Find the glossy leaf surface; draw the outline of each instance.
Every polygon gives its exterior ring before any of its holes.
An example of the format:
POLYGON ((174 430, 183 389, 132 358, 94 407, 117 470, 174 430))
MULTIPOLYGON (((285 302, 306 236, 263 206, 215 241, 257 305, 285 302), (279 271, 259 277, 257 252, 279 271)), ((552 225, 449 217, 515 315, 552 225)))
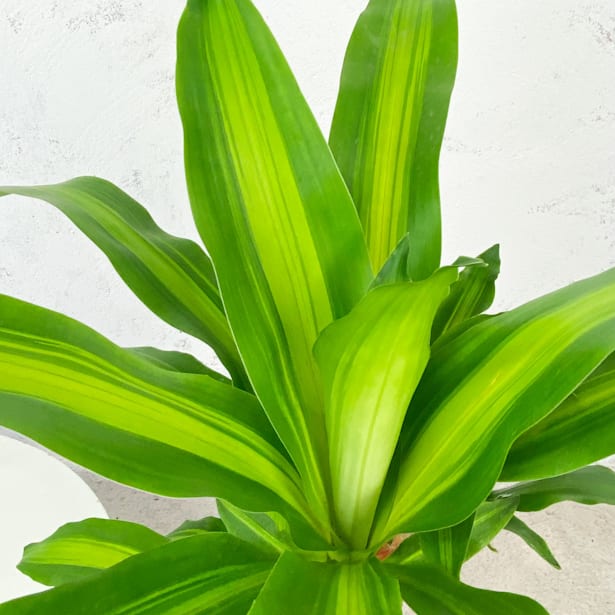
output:
POLYGON ((280 50, 256 9, 248 0, 189 0, 178 30, 177 96, 183 123, 187 180, 195 221, 214 262, 228 318, 253 387, 301 473, 313 504, 323 518, 328 517, 324 479, 326 464, 324 416, 312 346, 321 330, 353 307, 366 290, 372 276, 360 223, 351 199, 332 156, 280 50))
POLYGON ((402 597, 418 615, 548 615, 547 611, 532 599, 520 595, 474 588, 464 584, 435 566, 418 562, 407 566, 390 566, 386 568, 399 579, 402 597))
POLYGON ((64 214, 105 253, 118 273, 135 294, 156 314, 177 328, 201 339, 212 346, 222 361, 241 384, 245 376, 221 303, 211 262, 202 249, 192 241, 175 237, 160 229, 146 210, 127 194, 106 180, 94 177, 81 177, 56 185, 26 187, 0 187, 0 196, 14 194, 44 200, 55 207, 64 214))
POLYGON ((507 312, 483 321, 435 349, 409 409, 398 453, 399 483, 388 494, 389 508, 384 507, 374 542, 380 543, 389 536, 402 531, 419 531, 449 526, 470 514, 486 497, 498 477, 508 449, 517 436, 552 410, 615 349, 615 270, 610 270, 507 312))
POLYGON ((108 477, 139 488, 171 496, 194 496, 217 495, 269 510, 281 498, 297 509, 305 508, 296 473, 285 457, 276 448, 276 440, 254 396, 203 375, 183 374, 160 368, 116 346, 84 325, 64 316, 9 297, 0 296, 0 424, 19 431, 66 457, 108 477))
POLYGON ((371 0, 359 19, 350 40, 344 62, 339 95, 331 129, 330 144, 355 201, 363 224, 373 266, 378 271, 403 236, 409 231, 413 248, 410 255, 412 278, 418 280, 428 277, 440 264, 441 227, 438 176, 439 155, 457 63, 457 20, 454 0, 371 0))
POLYGON ((518 510, 524 512, 537 511, 564 501, 571 501, 586 505, 605 504, 615 505, 615 472, 606 467, 598 466, 589 466, 557 477, 522 483, 503 489, 495 491, 491 496, 496 499, 514 497, 519 497, 518 510))
POLYGON ((384 285, 371 290, 348 316, 337 321, 325 330, 317 341, 314 351, 321 371, 325 389, 326 416, 335 511, 341 532, 357 549, 365 546, 380 493, 395 447, 407 407, 427 363, 430 351, 429 343, 433 317, 457 276, 456 269, 448 268, 439 271, 424 282, 384 285))
POLYGON ((424 557, 427 561, 440 566, 452 576, 458 578, 463 564, 467 557, 468 546, 474 523, 474 514, 469 518, 454 526, 440 530, 419 534, 420 545, 424 557))
POLYGON ((212 516, 208 516, 203 518, 195 520, 186 520, 166 536, 170 540, 177 540, 193 536, 211 532, 226 532, 226 527, 219 517, 212 516))
POLYGON ((544 538, 527 525, 526 523, 516 516, 513 516, 505 527, 506 530, 517 535, 534 551, 550 565, 557 569, 561 568, 559 563, 551 551, 544 538))
POLYGON ((484 502, 478 507, 474 516, 474 521, 466 555, 466 559, 469 559, 489 545, 494 538, 504 529, 516 511, 519 500, 515 495, 511 497, 484 502))
POLYGON ((337 615, 344 613, 362 615, 399 615, 401 611, 401 599, 398 585, 396 580, 385 574, 384 569, 376 560, 342 564, 337 562, 324 563, 310 562, 293 553, 287 552, 280 557, 266 583, 250 611, 249 615, 337 615))
POLYGON ((524 433, 515 441, 508 455, 502 474, 501 480, 507 481, 540 478, 562 474, 602 459, 615 453, 615 354, 613 354, 557 407, 551 414, 524 433))
POLYGON ((496 244, 477 257, 485 263, 484 267, 474 266, 466 267, 460 274, 459 279, 451 288, 451 292, 439 309, 435 319, 432 334, 432 340, 436 339, 452 328, 462 323, 468 319, 481 313, 488 309, 492 303, 495 295, 495 282, 500 270, 499 245, 496 244))
POLYGON ((89 577, 97 571, 108 568, 133 555, 159 547, 167 543, 168 539, 145 526, 124 521, 93 518, 64 525, 45 540, 26 546, 23 557, 18 566, 19 570, 36 581, 46 585, 55 586, 89 577))
POLYGON ((192 374, 198 374, 205 375, 224 383, 230 384, 230 380, 225 376, 204 365, 194 357, 186 353, 175 351, 162 350, 152 347, 133 347, 125 349, 149 361, 158 367, 176 372, 192 374))
POLYGON ((156 549, 135 556, 78 583, 67 584, 45 592, 22 598, 0 605, 0 615, 154 615, 184 615, 188 614, 227 615, 238 615, 246 613, 269 573, 273 562, 260 551, 226 533, 213 533, 175 541, 156 549))

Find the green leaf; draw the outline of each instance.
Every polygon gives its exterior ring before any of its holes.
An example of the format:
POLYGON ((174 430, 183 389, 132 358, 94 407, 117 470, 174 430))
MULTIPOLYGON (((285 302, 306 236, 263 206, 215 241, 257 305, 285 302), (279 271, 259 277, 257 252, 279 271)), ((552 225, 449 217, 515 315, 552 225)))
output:
POLYGON ((225 526, 229 532, 244 541, 254 545, 275 556, 288 549, 288 545, 292 543, 289 527, 284 518, 279 515, 263 513, 251 513, 243 511, 230 503, 217 500, 218 511, 225 526))
POLYGON ((155 365, 162 368, 182 373, 199 374, 206 375, 216 380, 229 384, 231 382, 227 377, 204 365, 191 355, 176 351, 167 351, 152 347, 133 347, 125 349, 139 356, 148 360, 155 365))
POLYGON ((220 518, 213 516, 209 516, 196 520, 187 520, 166 536, 170 540, 177 540, 182 539, 196 535, 213 532, 226 532, 227 530, 224 524, 220 518))
POLYGON ((430 361, 408 411, 394 467, 398 476, 396 484, 388 489, 379 516, 372 544, 380 544, 390 536, 402 532, 431 530, 457 523, 471 513, 486 497, 498 477, 506 455, 513 441, 530 426, 545 416, 573 391, 615 348, 615 268, 599 275, 577 283, 508 312, 482 321, 433 351, 430 361))
POLYGON ((476 511, 474 521, 466 555, 466 561, 472 557, 490 544, 493 539, 503 530, 513 516, 517 508, 519 501, 517 495, 505 498, 483 502, 476 511))
POLYGON ((552 566, 557 569, 562 569, 545 540, 520 519, 514 515, 505 527, 506 530, 515 534, 524 540, 529 547, 552 566))
POLYGON ((451 575, 458 579, 463 564, 466 559, 467 550, 474 523, 474 514, 455 526, 440 530, 419 534, 421 549, 426 560, 440 566, 451 575))
POLYGON ((172 496, 224 496, 246 507, 261 510, 279 509, 282 500, 297 511, 308 510, 298 485, 298 476, 285 457, 276 448, 277 442, 254 396, 203 375, 183 374, 160 368, 130 352, 123 350, 85 326, 67 317, 0 294, 0 424, 23 433, 62 455, 112 479, 146 490, 172 496))
POLYGON ((486 267, 468 266, 460 274, 459 279, 451 288, 451 292, 439 309, 435 319, 432 334, 433 341, 452 328, 462 323, 468 319, 481 313, 490 307, 495 295, 495 283, 500 271, 499 245, 496 244, 480 255, 479 259, 485 263, 486 267))
POLYGON ((66 524, 43 541, 26 546, 23 557, 18 566, 19 570, 39 583, 54 586, 83 579, 100 570, 108 568, 133 555, 159 547, 168 542, 165 537, 142 525, 123 521, 91 518, 83 521, 66 524))
POLYGON ((330 325, 319 337, 314 351, 324 382, 327 426, 335 512, 341 534, 357 549, 366 545, 372 520, 408 405, 429 358, 432 321, 437 309, 458 275, 454 268, 445 268, 423 282, 386 285, 371 290, 349 315, 330 325))
POLYGON ((311 501, 323 519, 329 517, 324 477, 326 473, 326 440, 323 410, 317 371, 311 349, 320 331, 350 310, 366 291, 372 275, 361 227, 350 196, 332 156, 282 54, 258 12, 248 0, 189 0, 178 31, 177 94, 184 130, 187 182, 195 221, 214 262, 229 322, 253 387, 302 476, 311 501))
POLYGON ((522 483, 493 492, 491 497, 496 500, 502 498, 519 497, 518 510, 525 512, 538 511, 564 501, 573 501, 584 505, 606 504, 615 505, 615 472, 605 467, 599 466, 589 466, 557 477, 522 483))
POLYGON ((561 474, 615 454, 615 354, 613 354, 549 415, 519 437, 514 443, 508 455, 502 474, 502 481, 525 480, 561 474))
POLYGON ((418 615, 548 615, 547 611, 532 599, 521 595, 474 588, 460 582, 436 566, 420 562, 416 562, 406 566, 386 566, 387 571, 399 578, 402 597, 418 615))
POLYGON ((340 90, 331 129, 330 144, 357 206, 364 229, 373 266, 378 271, 403 235, 410 231, 413 247, 410 257, 412 280, 424 279, 437 269, 440 263, 441 233, 438 163, 450 97, 455 77, 457 58, 457 20, 454 0, 371 0, 359 19, 350 40, 342 72, 340 90))
POLYGON ((324 563, 310 562, 291 552, 286 552, 280 557, 248 615, 337 615, 346 614, 369 615, 400 615, 402 605, 398 584, 393 578, 385 574, 382 565, 375 560, 364 561, 355 563, 324 563))
POLYGON ((0 615, 152 615, 170 615, 206 613, 210 615, 237 615, 246 613, 268 575, 273 562, 262 552, 226 533, 213 533, 172 542, 159 548, 131 557, 108 569, 77 583, 70 583, 41 593, 11 601, 0 606, 0 615))
POLYGON ((63 213, 104 252, 118 273, 139 299, 157 315, 175 327, 201 339, 211 346, 239 384, 247 384, 244 371, 227 322, 219 295, 212 265, 208 257, 198 245, 191 241, 169 235, 158 227, 145 209, 127 194, 109 182, 95 177, 80 177, 60 184, 29 187, 0 187, 0 196, 14 194, 44 200, 63 213))

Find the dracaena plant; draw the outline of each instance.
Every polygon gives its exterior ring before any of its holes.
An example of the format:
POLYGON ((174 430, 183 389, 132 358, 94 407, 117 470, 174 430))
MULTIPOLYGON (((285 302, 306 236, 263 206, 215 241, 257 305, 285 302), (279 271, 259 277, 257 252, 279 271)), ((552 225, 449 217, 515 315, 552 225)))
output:
POLYGON ((517 533, 553 564, 558 564, 544 541, 515 515, 566 500, 615 503, 615 481, 611 470, 589 464, 615 452, 615 270, 610 270, 498 315, 482 315, 492 302, 499 265, 498 247, 441 267, 438 158, 457 61, 457 26, 454 0, 371 0, 359 19, 348 47, 330 137, 327 144, 269 30, 249 0, 189 0, 178 30, 177 96, 184 130, 186 175, 193 215, 207 252, 195 243, 163 232, 137 202, 105 180, 86 176, 57 185, 1 188, 1 193, 36 197, 58 208, 105 253, 121 277, 150 309, 170 324, 210 344, 226 367, 230 378, 210 370, 191 356, 149 348, 120 348, 81 323, 7 296, 0 297, 0 423, 105 476, 160 495, 218 497, 220 517, 188 522, 166 537, 131 522, 92 519, 64 526, 45 541, 26 547, 21 570, 54 589, 0 605, 0 615, 159 613, 398 615, 405 600, 418 613, 545 614, 545 609, 528 597, 472 588, 459 581, 460 567, 503 529, 517 533), (497 489, 497 480, 517 483, 497 489))

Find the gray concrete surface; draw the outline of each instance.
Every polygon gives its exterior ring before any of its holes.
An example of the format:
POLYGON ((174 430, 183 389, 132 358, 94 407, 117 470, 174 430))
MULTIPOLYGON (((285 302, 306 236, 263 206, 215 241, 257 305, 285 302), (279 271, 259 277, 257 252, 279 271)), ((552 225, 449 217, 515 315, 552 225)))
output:
MULTIPOLYGON (((612 0, 522 0, 506 3, 489 0, 459 0, 460 64, 441 163, 445 260, 451 260, 460 254, 476 254, 498 240, 502 245, 503 264, 496 309, 508 308, 537 295, 615 265, 615 4, 612 0)), ((184 0, 145 3, 140 0, 39 0, 35 3, 1 0, 0 11, 0 183, 46 183, 91 173, 113 180, 146 205, 163 228, 175 234, 197 238, 189 212, 183 176, 181 130, 174 100, 174 33, 184 0)), ((67 313, 123 345, 152 345, 191 352, 214 366, 217 359, 203 345, 158 321, 121 283, 104 257, 54 210, 27 199, 3 198, 0 208, 0 291, 67 313)), ((564 570, 552 571, 514 536, 498 540, 499 554, 485 553, 469 564, 465 577, 475 584, 536 595, 554 615, 608 615, 615 612, 615 517, 612 508, 562 506, 537 517, 536 527, 549 538, 564 570)), ((329 126, 345 43, 364 0, 256 0, 277 36, 322 127, 329 126)), ((184 518, 207 514, 208 501, 174 501, 138 493, 85 473, 111 516, 143 522, 165 532, 184 518)))

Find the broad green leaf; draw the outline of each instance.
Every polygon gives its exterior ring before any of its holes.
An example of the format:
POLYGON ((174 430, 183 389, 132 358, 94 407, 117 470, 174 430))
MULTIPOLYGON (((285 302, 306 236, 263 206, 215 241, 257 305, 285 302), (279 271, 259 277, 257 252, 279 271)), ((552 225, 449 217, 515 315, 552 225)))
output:
POLYGON ((519 497, 518 510, 525 512, 538 511, 563 501, 573 501, 584 505, 606 504, 615 505, 615 472, 606 467, 598 466, 589 466, 557 477, 522 483, 493 492, 491 497, 496 500, 502 498, 519 497))
POLYGON ((420 562, 416 562, 406 566, 386 566, 387 571, 399 579, 402 597, 418 615, 548 615, 547 611, 535 601, 527 597, 516 594, 480 589, 465 585, 436 566, 420 562))
POLYGON ((64 214, 105 253, 118 273, 140 300, 156 314, 173 326, 203 340, 212 347, 240 385, 247 385, 245 374, 227 322, 219 295, 212 265, 204 251, 194 242, 169 235, 158 227, 145 209, 127 194, 109 182, 95 177, 80 177, 60 184, 28 187, 0 187, 0 196, 14 194, 43 200, 55 207, 64 214))
POLYGON ((436 339, 452 328, 462 323, 468 319, 481 313, 491 305, 495 295, 495 282, 500 272, 499 244, 496 244, 481 254, 478 258, 485 263, 485 267, 470 266, 465 268, 461 273, 457 282, 452 285, 450 294, 440 307, 436 316, 432 333, 432 340, 436 339))
POLYGON ((426 560, 440 566, 451 575, 458 578, 468 550, 468 546, 474 522, 474 514, 455 526, 431 532, 419 534, 421 549, 426 560))
POLYGON ((297 511, 307 510, 295 471, 276 446, 276 435, 271 433, 254 396, 203 375, 183 374, 160 368, 130 352, 123 350, 85 326, 67 317, 0 294, 0 423, 22 433, 64 456, 110 478, 145 490, 172 496, 225 496, 248 508, 271 510, 285 502, 297 511))
POLYGON ((314 350, 324 383, 326 415, 334 504, 337 522, 342 535, 356 548, 365 548, 373 517, 408 405, 429 358, 430 348, 429 341, 434 314, 457 277, 455 268, 444 268, 423 282, 386 285, 371 290, 349 315, 330 325, 319 337, 314 350))
POLYGON ((320 563, 308 561, 293 553, 287 552, 280 557, 248 615, 342 615, 400 615, 402 605, 398 584, 393 578, 385 574, 383 566, 377 560, 372 560, 353 563, 320 563))
POLYGON ((196 535, 213 532, 227 532, 226 527, 220 518, 213 516, 209 516, 201 519, 184 521, 181 525, 167 535, 168 540, 177 540, 182 539, 196 535))
POLYGON ((519 502, 519 498, 515 496, 483 502, 476 511, 474 521, 466 555, 466 560, 472 557, 490 544, 493 539, 503 530, 515 513, 519 502))
POLYGON ((89 577, 100 570, 108 568, 133 555, 159 547, 169 542, 165 537, 142 525, 123 521, 91 518, 83 521, 70 523, 63 526, 45 540, 26 546, 23 557, 18 566, 19 570, 36 581, 46 585, 55 586, 89 577))
POLYGON ((390 536, 402 532, 436 529, 456 523, 470 514, 486 497, 498 477, 510 445, 526 429, 548 414, 580 384, 615 348, 615 268, 536 300, 509 312, 482 321, 433 351, 430 361, 408 411, 395 464, 398 482, 387 490, 372 543, 380 544, 390 536))
POLYGON ((457 20, 454 0, 371 0, 358 21, 349 43, 342 72, 340 90, 331 129, 330 145, 355 201, 364 227, 370 255, 375 270, 379 270, 400 239, 409 231, 413 248, 410 255, 412 278, 418 280, 428 277, 440 264, 441 228, 438 171, 439 155, 457 63, 457 20))
POLYGON ((602 459, 615 453, 615 354, 612 354, 598 369, 549 415, 519 437, 514 443, 508 455, 502 474, 502 481, 526 480, 562 474, 602 459))
POLYGON ((125 349, 139 356, 148 360, 158 367, 182 373, 199 374, 206 375, 221 382, 230 383, 230 381, 227 377, 204 365, 191 355, 182 352, 161 350, 153 347, 133 347, 125 349))
POLYGON ((519 518, 514 515, 505 527, 506 530, 519 536, 527 545, 552 566, 557 569, 561 569, 560 565, 550 549, 546 541, 519 518))
POLYGON ((196 224, 213 259, 227 315, 249 377, 255 391, 300 472, 311 501, 323 519, 329 516, 323 477, 326 473, 326 440, 322 402, 312 347, 320 331, 334 320, 346 314, 362 296, 373 278, 360 223, 347 189, 325 141, 273 37, 249 0, 189 0, 178 30, 177 96, 184 128, 185 158, 188 188, 196 224))
POLYGON ((268 576, 273 563, 269 557, 253 547, 226 533, 213 533, 175 541, 153 550, 129 558, 78 583, 69 583, 47 591, 8 602, 0 605, 0 615, 185 615, 189 614, 228 615, 245 614, 268 576))

